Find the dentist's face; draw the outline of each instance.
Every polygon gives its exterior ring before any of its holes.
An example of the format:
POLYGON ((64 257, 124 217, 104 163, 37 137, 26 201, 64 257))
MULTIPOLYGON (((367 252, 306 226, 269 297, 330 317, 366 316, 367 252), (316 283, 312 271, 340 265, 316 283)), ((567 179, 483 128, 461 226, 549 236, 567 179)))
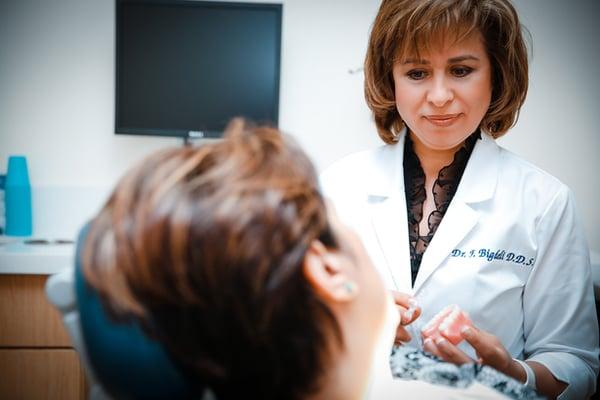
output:
POLYGON ((407 56, 399 59, 395 64, 393 70, 396 106, 401 117, 414 136, 427 147, 434 150, 444 150, 453 149, 461 145, 466 138, 477 129, 489 107, 492 93, 491 66, 481 35, 477 33, 460 42, 450 45, 434 46, 432 52, 422 52, 419 58, 407 56))

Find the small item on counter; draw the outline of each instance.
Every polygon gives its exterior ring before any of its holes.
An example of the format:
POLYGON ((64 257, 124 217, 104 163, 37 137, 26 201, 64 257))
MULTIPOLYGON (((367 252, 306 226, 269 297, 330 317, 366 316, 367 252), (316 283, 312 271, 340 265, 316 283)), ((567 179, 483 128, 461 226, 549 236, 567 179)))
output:
POLYGON ((23 243, 27 245, 54 245, 69 244, 73 244, 74 242, 73 240, 65 239, 56 239, 52 240, 44 239, 40 239, 34 238, 36 239, 29 239, 24 241, 23 243))
POLYGON ((5 195, 5 234, 8 236, 31 236, 32 230, 31 190, 29 180, 27 161, 24 156, 10 156, 8 162, 8 168, 4 183, 5 195))

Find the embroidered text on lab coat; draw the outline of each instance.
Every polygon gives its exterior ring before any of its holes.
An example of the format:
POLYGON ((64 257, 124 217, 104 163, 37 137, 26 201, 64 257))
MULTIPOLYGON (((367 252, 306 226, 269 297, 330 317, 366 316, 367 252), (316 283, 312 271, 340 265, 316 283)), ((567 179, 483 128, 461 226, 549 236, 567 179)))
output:
POLYGON ((493 250, 486 248, 480 249, 468 249, 470 250, 454 249, 451 253, 451 257, 474 258, 485 258, 489 263, 493 260, 498 260, 529 267, 533 267, 535 261, 535 257, 527 257, 524 255, 507 251, 503 249, 493 250))

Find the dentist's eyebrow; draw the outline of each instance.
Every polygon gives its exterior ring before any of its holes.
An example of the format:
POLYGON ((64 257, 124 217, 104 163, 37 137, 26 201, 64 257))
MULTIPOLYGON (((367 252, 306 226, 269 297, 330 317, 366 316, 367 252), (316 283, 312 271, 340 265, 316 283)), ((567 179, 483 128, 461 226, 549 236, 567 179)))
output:
MULTIPOLYGON (((473 55, 467 54, 468 55, 463 55, 455 57, 448 59, 449 64, 450 63, 456 63, 468 60, 480 61, 481 60, 477 57, 473 55)), ((406 65, 407 64, 419 64, 428 65, 431 63, 427 60, 423 59, 407 59, 403 60, 402 64, 406 65)))
POLYGON ((448 62, 452 63, 456 63, 468 60, 480 61, 481 60, 477 57, 472 55, 462 55, 460 56, 459 56, 448 59, 448 62))
POLYGON ((427 60, 421 59, 406 59, 404 60, 403 60, 402 64, 429 64, 431 63, 427 60))

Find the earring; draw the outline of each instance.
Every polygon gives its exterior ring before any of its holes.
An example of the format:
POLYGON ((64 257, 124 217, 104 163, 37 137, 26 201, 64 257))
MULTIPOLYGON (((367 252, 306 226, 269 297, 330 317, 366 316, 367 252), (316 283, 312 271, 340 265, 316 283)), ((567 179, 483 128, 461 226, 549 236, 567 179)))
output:
POLYGON ((356 290, 356 286, 354 282, 350 281, 345 281, 343 284, 343 286, 345 290, 348 294, 353 294, 355 291, 356 290))

